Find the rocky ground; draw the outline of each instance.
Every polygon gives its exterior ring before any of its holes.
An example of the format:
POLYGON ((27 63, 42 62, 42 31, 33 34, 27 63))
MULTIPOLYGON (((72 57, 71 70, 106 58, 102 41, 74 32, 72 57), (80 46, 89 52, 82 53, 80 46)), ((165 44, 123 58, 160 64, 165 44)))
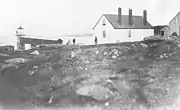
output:
POLYGON ((104 110, 119 109, 123 110, 128 109, 133 110, 160 109, 165 110, 161 107, 174 107, 179 105, 179 100, 178 96, 179 92, 180 61, 180 49, 178 43, 173 41, 163 41, 125 43, 115 44, 108 44, 92 46, 69 46, 47 47, 39 48, 28 51, 19 52, 15 52, 8 54, 0 54, 0 75, 0 96, 2 107, 12 109, 16 108, 23 109, 34 108, 38 107, 38 109, 52 108, 64 109, 70 110, 75 109, 79 110, 83 109, 104 110))

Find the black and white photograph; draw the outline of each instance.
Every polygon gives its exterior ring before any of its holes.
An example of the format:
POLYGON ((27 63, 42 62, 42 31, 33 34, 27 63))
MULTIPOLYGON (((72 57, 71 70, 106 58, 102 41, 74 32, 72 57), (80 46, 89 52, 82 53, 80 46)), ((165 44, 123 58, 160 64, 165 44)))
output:
POLYGON ((0 110, 180 110, 180 5, 180 0, 0 0, 0 110))

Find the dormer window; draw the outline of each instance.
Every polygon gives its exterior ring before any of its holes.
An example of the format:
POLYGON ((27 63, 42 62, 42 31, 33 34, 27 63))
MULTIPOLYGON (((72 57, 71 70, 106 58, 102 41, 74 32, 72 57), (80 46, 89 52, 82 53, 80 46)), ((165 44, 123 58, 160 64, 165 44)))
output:
POLYGON ((106 25, 105 20, 104 18, 102 21, 103 26, 105 26, 106 25))

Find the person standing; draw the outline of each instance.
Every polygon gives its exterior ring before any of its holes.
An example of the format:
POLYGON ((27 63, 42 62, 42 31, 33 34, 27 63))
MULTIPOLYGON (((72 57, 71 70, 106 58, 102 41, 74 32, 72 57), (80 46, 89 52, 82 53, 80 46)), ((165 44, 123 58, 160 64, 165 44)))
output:
POLYGON ((95 43, 97 46, 97 37, 95 35, 95 43))
POLYGON ((73 42, 74 46, 76 41, 74 37, 73 42))

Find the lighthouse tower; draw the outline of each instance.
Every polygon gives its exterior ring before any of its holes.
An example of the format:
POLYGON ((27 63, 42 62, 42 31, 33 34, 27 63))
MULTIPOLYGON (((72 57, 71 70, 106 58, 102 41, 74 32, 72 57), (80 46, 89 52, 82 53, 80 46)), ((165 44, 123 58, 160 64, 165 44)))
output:
POLYGON ((17 28, 16 32, 17 42, 17 46, 15 46, 15 49, 21 49, 21 41, 20 40, 22 36, 25 36, 24 31, 24 29, 20 26, 21 27, 17 28))

